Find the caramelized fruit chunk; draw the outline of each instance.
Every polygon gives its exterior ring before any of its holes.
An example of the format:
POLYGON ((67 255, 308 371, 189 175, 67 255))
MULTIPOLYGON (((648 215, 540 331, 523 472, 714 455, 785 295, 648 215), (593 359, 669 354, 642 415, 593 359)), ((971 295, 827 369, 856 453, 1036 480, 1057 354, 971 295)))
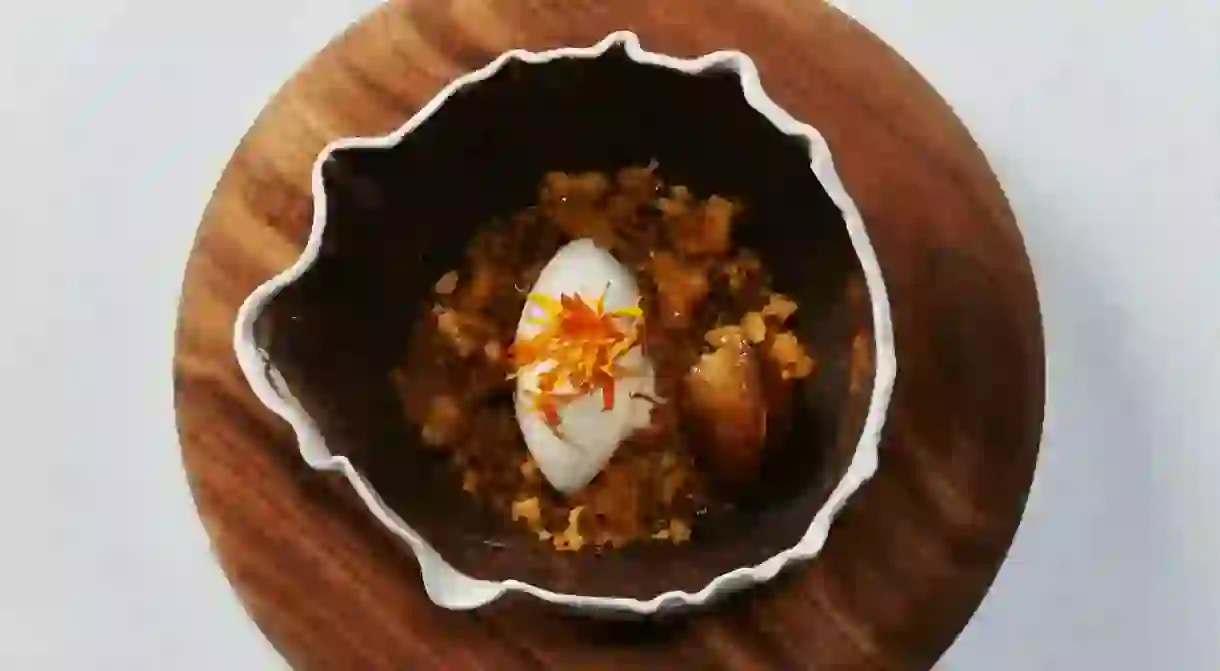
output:
POLYGON ((726 345, 700 358, 685 379, 685 397, 683 406, 686 422, 696 439, 694 445, 700 452, 700 457, 723 482, 742 483, 756 474, 766 437, 767 410, 759 365, 753 348, 740 343, 726 345))

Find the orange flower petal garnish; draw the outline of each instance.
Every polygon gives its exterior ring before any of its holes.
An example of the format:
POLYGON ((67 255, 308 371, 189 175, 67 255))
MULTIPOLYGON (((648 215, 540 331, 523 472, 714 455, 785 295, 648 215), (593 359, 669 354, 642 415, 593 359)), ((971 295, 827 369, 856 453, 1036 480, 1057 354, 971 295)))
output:
POLYGON ((539 391, 534 393, 533 408, 542 414, 546 422, 554 430, 560 424, 559 409, 563 404, 601 389, 604 410, 613 410, 616 375, 623 373, 617 363, 638 341, 644 315, 638 306, 606 312, 604 292, 592 306, 577 294, 562 294, 558 300, 548 295, 535 293, 528 296, 528 300, 539 307, 543 315, 526 320, 541 327, 541 331, 531 338, 515 341, 510 349, 514 370, 508 377, 516 377, 522 367, 549 360, 555 362, 554 367, 539 376, 539 391), (571 386, 571 391, 557 389, 571 386), (623 321, 629 322, 624 328, 623 321))

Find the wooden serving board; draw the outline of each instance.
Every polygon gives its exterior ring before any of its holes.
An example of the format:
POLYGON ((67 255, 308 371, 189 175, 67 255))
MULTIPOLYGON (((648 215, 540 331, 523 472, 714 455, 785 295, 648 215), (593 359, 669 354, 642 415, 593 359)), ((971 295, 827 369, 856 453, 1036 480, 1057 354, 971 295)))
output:
POLYGON ((982 154, 951 110, 905 61, 845 15, 813 0, 731 0, 710 6, 701 0, 406 0, 388 3, 355 25, 302 68, 268 104, 233 156, 204 215, 185 275, 175 354, 176 407, 185 466, 214 550, 251 616, 294 668, 336 670, 407 669, 929 669, 964 627, 990 586, 1017 528, 1034 470, 1043 416, 1044 364, 1040 319, 1033 278, 1012 213, 982 154), (862 211, 882 266, 893 306, 900 373, 882 448, 880 473, 841 515, 820 558, 709 612, 660 623, 609 623, 556 614, 517 601, 474 612, 448 612, 433 606, 422 590, 416 564, 335 477, 312 472, 300 459, 290 429, 260 405, 243 381, 230 347, 235 310, 253 288, 295 260, 310 228, 310 164, 328 141, 341 136, 383 134, 398 126, 446 83, 509 49, 591 45, 617 28, 637 31, 647 49, 685 56, 737 47, 757 60, 764 87, 779 104, 826 135, 840 175, 862 211))

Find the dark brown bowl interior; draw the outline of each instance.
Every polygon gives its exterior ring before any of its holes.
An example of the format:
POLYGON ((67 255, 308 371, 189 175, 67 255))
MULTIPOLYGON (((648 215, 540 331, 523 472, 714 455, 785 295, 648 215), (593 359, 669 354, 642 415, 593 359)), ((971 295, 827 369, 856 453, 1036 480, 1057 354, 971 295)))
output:
POLYGON ((808 141, 784 135, 745 102, 737 74, 724 70, 695 76, 633 62, 617 49, 595 60, 562 60, 533 65, 512 62, 486 81, 464 88, 394 148, 337 151, 323 167, 329 218, 318 260, 300 279, 277 295, 256 322, 257 338, 293 393, 317 422, 332 452, 348 456, 392 508, 458 570, 477 578, 523 580, 554 591, 586 595, 647 598, 668 590, 698 591, 719 574, 761 562, 797 542, 849 464, 865 417, 873 377, 871 369, 851 386, 852 337, 864 332, 871 349, 871 319, 860 267, 839 212, 811 172, 808 141), (820 368, 801 390, 801 419, 785 444, 769 453, 764 468, 766 494, 745 502, 734 516, 705 520, 690 544, 653 544, 604 554, 555 552, 522 529, 487 512, 463 490, 441 457, 418 446, 418 432, 403 417, 388 373, 404 356, 412 324, 438 277, 458 263, 474 228, 533 203, 540 176, 549 171, 611 170, 656 159, 667 182, 687 185, 700 195, 715 193, 741 198, 747 206, 735 242, 757 249, 775 276, 775 286, 799 300, 798 334, 816 353, 820 368))

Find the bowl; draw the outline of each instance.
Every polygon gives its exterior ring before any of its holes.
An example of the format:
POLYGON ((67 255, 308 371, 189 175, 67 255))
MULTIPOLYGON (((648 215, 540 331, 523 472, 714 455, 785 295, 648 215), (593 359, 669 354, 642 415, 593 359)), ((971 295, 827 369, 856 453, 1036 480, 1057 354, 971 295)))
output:
POLYGON ((896 370, 890 316, 883 279, 859 213, 834 170, 827 143, 816 130, 795 120, 767 97, 749 57, 727 50, 688 60, 647 52, 632 33, 619 32, 588 48, 565 48, 539 53, 512 51, 453 82, 395 132, 384 137, 341 138, 325 148, 313 168, 314 218, 308 243, 296 263, 252 292, 237 314, 234 339, 236 357, 256 397, 293 427, 302 457, 315 469, 342 473, 376 519, 413 550, 429 598, 446 609, 471 609, 516 592, 592 614, 649 615, 703 605, 740 588, 769 580, 786 567, 820 552, 836 514, 878 467, 878 446, 896 370), (799 420, 782 446, 769 451, 762 468, 768 494, 706 524, 684 545, 644 544, 602 554, 557 552, 481 507, 436 454, 419 448, 420 434, 403 416, 390 373, 402 356, 419 308, 439 276, 456 265, 477 226, 533 202, 539 177, 547 171, 609 170, 656 161, 666 179, 702 193, 734 194, 750 204, 734 240, 758 250, 780 289, 802 305, 798 334, 818 355, 819 373, 801 384, 799 420))

